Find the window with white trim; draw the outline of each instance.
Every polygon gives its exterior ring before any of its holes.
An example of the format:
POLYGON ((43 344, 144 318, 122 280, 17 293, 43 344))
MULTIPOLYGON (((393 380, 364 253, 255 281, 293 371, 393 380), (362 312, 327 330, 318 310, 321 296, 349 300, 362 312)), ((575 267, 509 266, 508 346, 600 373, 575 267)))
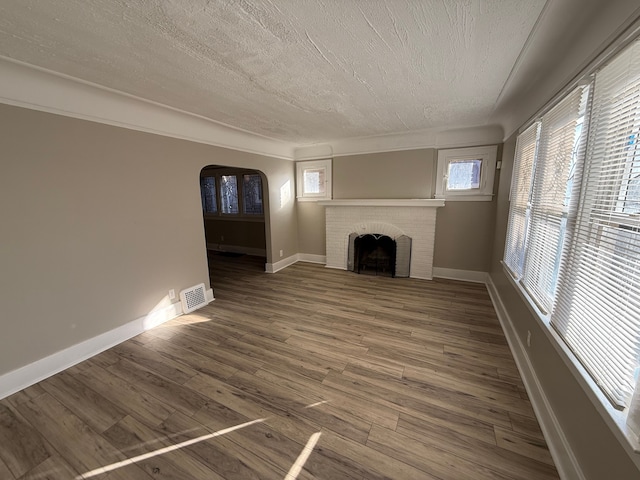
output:
POLYGON ((577 87, 517 138, 516 150, 504 263, 543 316, 556 331, 614 407, 621 410, 627 407, 635 386, 634 373, 640 365, 640 147, 640 43, 636 41, 594 74, 594 85, 577 87), (587 108, 589 91, 592 95, 590 113, 587 108))
POLYGON ((297 197, 298 201, 308 201, 327 200, 332 198, 331 169, 331 159, 324 160, 297 162, 296 165, 296 187, 297 197))
POLYGON ((444 198, 450 200, 461 200, 490 201, 492 197, 494 179, 496 166, 497 146, 489 146, 485 147, 476 147, 438 150, 438 156, 436 177, 438 180, 436 186, 436 198, 444 198))

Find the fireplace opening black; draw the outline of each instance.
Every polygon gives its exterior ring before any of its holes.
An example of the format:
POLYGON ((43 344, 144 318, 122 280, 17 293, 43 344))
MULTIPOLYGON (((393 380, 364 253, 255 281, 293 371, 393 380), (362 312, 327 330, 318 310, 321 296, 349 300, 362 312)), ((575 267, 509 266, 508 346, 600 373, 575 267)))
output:
POLYGON ((354 272, 359 273, 405 278, 410 276, 410 272, 412 239, 404 234, 392 238, 386 235, 377 233, 369 234, 362 234, 354 232, 348 236, 348 246, 347 269, 354 272))
POLYGON ((358 273, 395 277, 396 271, 396 242, 391 238, 385 235, 364 234, 355 238, 353 243, 354 253, 353 259, 354 263, 354 271, 358 273))

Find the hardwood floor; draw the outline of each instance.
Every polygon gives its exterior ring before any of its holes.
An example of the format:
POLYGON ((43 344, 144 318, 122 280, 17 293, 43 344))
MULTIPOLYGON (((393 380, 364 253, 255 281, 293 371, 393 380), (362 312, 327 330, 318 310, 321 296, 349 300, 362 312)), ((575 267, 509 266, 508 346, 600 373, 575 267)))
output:
POLYGON ((484 286, 444 280, 426 281, 369 276, 299 263, 273 275, 263 273, 263 259, 212 256, 215 303, 156 328, 12 396, 0 401, 0 479, 27 479, 294 479, 554 479, 558 476, 484 286))

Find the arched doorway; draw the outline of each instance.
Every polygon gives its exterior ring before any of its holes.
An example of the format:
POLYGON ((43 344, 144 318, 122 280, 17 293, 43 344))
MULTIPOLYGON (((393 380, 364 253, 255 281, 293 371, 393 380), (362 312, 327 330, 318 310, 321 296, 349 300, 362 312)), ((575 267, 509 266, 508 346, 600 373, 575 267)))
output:
POLYGON ((202 203, 204 230, 211 285, 214 288, 215 278, 211 275, 216 266, 215 262, 231 265, 232 263, 243 264, 245 268, 254 268, 264 270, 267 254, 269 225, 268 188, 265 174, 257 170, 211 164, 200 171, 200 186, 202 203))

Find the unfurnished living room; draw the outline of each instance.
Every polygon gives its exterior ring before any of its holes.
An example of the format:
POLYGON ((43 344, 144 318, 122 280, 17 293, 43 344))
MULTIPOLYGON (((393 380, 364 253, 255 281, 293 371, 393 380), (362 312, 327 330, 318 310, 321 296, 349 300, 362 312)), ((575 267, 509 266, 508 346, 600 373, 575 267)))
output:
POLYGON ((0 296, 2 307, 0 346, 0 479, 235 479, 640 480, 640 5, 637 0, 7 0, 0 3, 0 296))

